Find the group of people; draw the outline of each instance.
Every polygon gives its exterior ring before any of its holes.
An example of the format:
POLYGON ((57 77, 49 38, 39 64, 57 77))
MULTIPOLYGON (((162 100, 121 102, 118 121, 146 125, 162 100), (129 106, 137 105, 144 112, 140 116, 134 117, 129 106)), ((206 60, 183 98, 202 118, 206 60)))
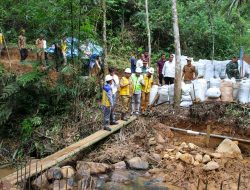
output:
POLYGON ((121 112, 121 120, 126 121, 129 119, 130 115, 139 115, 140 112, 144 114, 147 109, 149 104, 149 97, 151 88, 153 84, 153 77, 154 69, 149 67, 146 73, 142 73, 142 68, 137 67, 134 73, 132 73, 131 68, 126 68, 122 77, 120 80, 116 74, 114 68, 109 68, 109 75, 105 75, 105 83, 102 90, 102 106, 104 117, 104 129, 110 131, 109 125, 114 125, 118 124, 115 119, 115 110, 117 99, 117 95, 119 91, 119 94, 122 109, 121 112), (131 114, 129 112, 131 106, 131 114))

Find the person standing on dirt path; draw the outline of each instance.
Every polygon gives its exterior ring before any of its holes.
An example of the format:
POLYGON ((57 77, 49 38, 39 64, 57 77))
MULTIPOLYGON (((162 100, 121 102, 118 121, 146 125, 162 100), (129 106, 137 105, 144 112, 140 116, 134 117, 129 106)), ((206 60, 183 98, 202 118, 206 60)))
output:
POLYGON ((226 73, 229 79, 233 78, 238 79, 240 78, 240 75, 238 67, 238 61, 237 57, 233 57, 231 61, 226 65, 226 73))
POLYGON ((144 61, 143 64, 142 68, 141 66, 142 74, 147 74, 148 70, 148 62, 144 61))
POLYGON ((120 83, 120 93, 121 103, 122 109, 121 120, 126 121, 129 119, 127 115, 129 110, 130 100, 132 92, 132 82, 130 76, 131 78, 131 69, 126 67, 124 76, 121 78, 120 83))
POLYGON ((110 123, 110 119, 111 111, 114 109, 113 104, 114 106, 113 101, 112 90, 111 86, 113 81, 113 77, 109 75, 108 74, 105 78, 105 85, 103 86, 102 93, 102 108, 104 116, 104 120, 103 127, 104 130, 111 131, 111 129, 112 128, 108 127, 110 123))
POLYGON ((3 33, 0 32, 0 56, 1 58, 1 54, 3 47, 4 49, 4 38, 3 33))
POLYGON ((168 61, 165 62, 162 70, 162 73, 164 77, 165 84, 168 85, 174 84, 175 74, 175 55, 173 54, 171 54, 168 61))
POLYGON ((21 32, 18 38, 18 46, 20 53, 21 58, 21 62, 25 61, 28 55, 28 51, 26 47, 26 43, 25 30, 21 30, 21 32))
POLYGON ((153 80, 154 68, 150 67, 152 68, 149 68, 147 74, 145 74, 143 78, 142 93, 142 99, 141 108, 142 114, 144 114, 148 107, 149 103, 150 91, 152 87, 153 83, 153 80))
POLYGON ((117 93, 119 86, 119 79, 117 75, 115 73, 115 69, 112 67, 110 67, 109 70, 109 75, 106 76, 111 76, 113 80, 112 83, 111 87, 112 89, 113 106, 113 110, 111 110, 110 119, 110 125, 117 125, 118 123, 117 121, 116 123, 115 116, 115 110, 117 97, 117 93))
POLYGON ((195 66, 192 65, 192 58, 189 57, 185 60, 187 60, 187 63, 183 68, 182 78, 184 78, 184 82, 187 84, 190 84, 193 79, 194 81, 195 77, 195 66))
POLYGON ((143 76, 141 75, 142 71, 140 67, 139 69, 137 66, 136 71, 136 72, 134 75, 133 73, 131 77, 132 83, 132 110, 131 114, 139 115, 140 110, 141 96, 141 91, 143 83, 143 76))
POLYGON ((64 59, 63 64, 66 65, 67 63, 67 58, 66 54, 67 48, 66 36, 65 35, 61 41, 61 48, 63 56, 63 61, 64 59))
POLYGON ((46 66, 44 64, 44 45, 43 41, 44 37, 43 34, 40 34, 39 38, 36 40, 36 46, 37 56, 37 60, 42 64, 44 65, 42 66, 46 66))
POLYGON ((159 81, 159 83, 162 87, 163 83, 163 79, 164 77, 162 73, 163 67, 166 61, 166 54, 164 53, 161 54, 161 58, 162 59, 158 60, 157 65, 157 73, 159 81))

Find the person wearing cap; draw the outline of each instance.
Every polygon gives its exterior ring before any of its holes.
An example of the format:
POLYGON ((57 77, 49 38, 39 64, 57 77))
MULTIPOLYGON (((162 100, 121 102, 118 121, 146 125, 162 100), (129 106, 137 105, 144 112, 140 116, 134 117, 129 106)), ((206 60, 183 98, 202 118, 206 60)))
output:
POLYGON ((149 68, 147 74, 145 74, 143 78, 142 93, 142 99, 141 108, 142 114, 145 112, 148 107, 150 94, 150 91, 153 84, 153 78, 154 68, 150 67, 152 68, 149 68))
POLYGON ((131 69, 126 67, 124 76, 121 78, 120 83, 120 96, 121 100, 122 108, 121 120, 126 121, 128 120, 127 115, 127 114, 129 110, 129 105, 132 92, 131 86, 132 88, 132 82, 130 76, 131 78, 131 69))
POLYGON ((108 127, 110 123, 111 110, 113 110, 113 101, 112 90, 111 86, 113 81, 113 77, 109 75, 108 74, 105 78, 105 85, 103 86, 102 95, 102 108, 104 116, 104 121, 103 126, 104 124, 103 129, 106 130, 111 131, 111 129, 112 128, 108 127))
POLYGON ((141 68, 136 67, 138 68, 136 68, 136 73, 131 75, 132 85, 132 110, 131 114, 134 114, 139 115, 141 99, 141 91, 143 83, 143 76, 141 75, 142 71, 141 68))
POLYGON ((116 104, 117 94, 118 89, 119 85, 119 79, 117 75, 115 73, 115 69, 112 67, 110 67, 109 70, 109 75, 107 76, 111 76, 113 81, 112 82, 111 89, 112 87, 112 93, 113 105, 113 109, 111 111, 110 119, 110 123, 111 125, 115 125, 119 123, 117 121, 116 123, 115 116, 115 112, 114 114, 116 104))
POLYGON ((171 54, 168 61, 165 62, 162 70, 162 75, 163 73, 165 83, 166 85, 170 85, 174 83, 175 75, 175 58, 174 54, 171 54))
POLYGON ((189 57, 185 60, 187 60, 187 64, 183 67, 182 78, 184 78, 184 82, 187 84, 190 84, 193 79, 194 81, 195 77, 195 66, 192 65, 192 58, 189 57))
POLYGON ((148 70, 148 65, 147 67, 148 63, 149 62, 144 61, 143 64, 142 68, 141 66, 142 74, 147 74, 148 70))
POLYGON ((21 30, 21 32, 18 38, 18 47, 20 52, 21 62, 25 61, 25 59, 26 59, 28 55, 28 51, 26 47, 26 43, 25 30, 21 30))

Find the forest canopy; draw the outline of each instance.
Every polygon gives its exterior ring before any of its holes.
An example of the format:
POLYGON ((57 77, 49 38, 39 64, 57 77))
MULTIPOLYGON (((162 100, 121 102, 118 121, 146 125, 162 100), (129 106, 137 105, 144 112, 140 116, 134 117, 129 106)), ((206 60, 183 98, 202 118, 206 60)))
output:
MULTIPOLYGON (((211 58, 212 48, 214 38, 215 54, 215 59, 227 59, 233 56, 238 56, 241 46, 247 54, 250 52, 250 30, 249 11, 250 3, 246 0, 230 1, 232 0, 178 0, 178 13, 182 54, 191 56, 197 58, 211 58)), ((35 40, 41 33, 46 36, 49 44, 60 39, 63 35, 73 36, 82 40, 91 39, 102 44, 102 12, 101 1, 97 0, 60 0, 56 1, 48 0, 39 1, 35 0, 6 0, 0 2, 0 26, 4 33, 8 42, 16 43, 18 35, 21 29, 25 29, 28 42, 33 45, 35 40)), ((131 51, 135 51, 140 52, 147 47, 147 40, 145 16, 145 8, 144 1, 140 0, 107 0, 107 25, 108 53, 128 57, 131 51)), ((169 52, 174 52, 174 44, 172 24, 171 1, 161 0, 151 0, 149 3, 149 17, 152 40, 152 48, 153 52, 158 54, 162 51, 169 52)))

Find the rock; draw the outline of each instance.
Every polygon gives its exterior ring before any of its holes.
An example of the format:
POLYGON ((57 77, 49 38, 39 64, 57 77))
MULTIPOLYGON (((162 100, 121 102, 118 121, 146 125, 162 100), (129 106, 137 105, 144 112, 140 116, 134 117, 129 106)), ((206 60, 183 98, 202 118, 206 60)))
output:
POLYGON ((148 162, 147 162, 143 160, 139 157, 135 157, 131 159, 128 161, 128 163, 130 167, 130 168, 135 169, 148 169, 149 165, 148 162))
POLYGON ((168 159, 170 157, 168 153, 165 153, 163 157, 166 159, 168 159))
POLYGON ((162 137, 167 138, 173 138, 174 136, 174 135, 170 128, 168 128, 170 127, 161 123, 158 123, 152 127, 155 129, 156 129, 159 134, 161 134, 162 137))
POLYGON ((223 156, 233 158, 238 158, 242 159, 241 151, 237 145, 232 141, 229 139, 224 139, 221 143, 217 148, 216 151, 217 153, 221 153, 223 156))
POLYGON ((180 163, 176 165, 176 171, 184 171, 185 170, 184 166, 180 163))
POLYGON ((142 176, 148 178, 152 176, 149 174, 151 173, 147 172, 142 176))
POLYGON ((58 180, 62 179, 63 176, 61 172, 61 168, 59 167, 54 167, 50 168, 47 172, 47 176, 48 180, 58 180))
POLYGON ((188 146, 191 150, 195 150, 199 148, 198 146, 192 143, 189 143, 188 146))
POLYGON ((84 174, 85 172, 88 176, 88 171, 91 174, 100 174, 105 173, 111 170, 113 168, 107 164, 102 163, 88 162, 83 161, 79 161, 77 162, 77 166, 76 168, 79 174, 79 171, 84 174))
POLYGON ((164 139, 161 135, 162 134, 157 134, 156 137, 156 142, 160 144, 164 144, 166 141, 164 139))
POLYGON ((126 169, 126 163, 124 161, 120 161, 122 162, 119 162, 115 164, 113 164, 114 168, 117 169, 126 169))
POLYGON ((71 178, 75 175, 75 171, 73 167, 71 166, 65 166, 61 168, 61 171, 63 178, 67 179, 65 178, 69 179, 67 178, 71 178))
POLYGON ((71 179, 65 179, 59 180, 55 180, 53 184, 53 190, 73 190, 74 185, 74 181, 71 177, 71 179))
POLYGON ((102 174, 98 176, 98 177, 106 182, 109 180, 109 176, 106 174, 102 174))
POLYGON ((196 160, 193 164, 194 166, 198 166, 200 163, 197 161, 196 160))
POLYGON ((164 148, 164 146, 160 144, 156 146, 155 149, 157 151, 162 151, 164 148))
POLYGON ((208 161, 212 161, 211 160, 210 156, 206 154, 207 155, 204 155, 203 159, 202 157, 202 162, 205 163, 210 162, 208 161))
POLYGON ((184 141, 182 144, 181 142, 180 148, 188 148, 188 146, 184 141))
POLYGON ((129 172, 125 170, 124 171, 122 170, 117 170, 112 173, 111 181, 119 183, 123 183, 130 180, 129 177, 129 172))
POLYGON ((155 153, 152 154, 153 159, 157 161, 158 162, 160 162, 162 160, 160 155, 155 153))
POLYGON ((238 146, 239 142, 237 141, 231 141, 234 143, 238 146))
POLYGON ((148 171, 150 174, 155 174, 163 172, 162 171, 162 169, 158 168, 153 168, 148 171))
POLYGON ((172 152, 176 149, 174 148, 170 149, 166 149, 167 152, 172 152))
POLYGON ((156 142, 155 138, 150 138, 148 144, 149 146, 157 144, 156 143, 156 142))
POLYGON ((214 161, 211 161, 209 162, 205 165, 203 166, 203 170, 207 171, 214 170, 219 168, 219 164, 218 163, 214 161))
POLYGON ((195 160, 199 162, 202 162, 203 158, 201 154, 197 154, 195 157, 195 160))
POLYGON ((178 160, 182 154, 179 152, 177 152, 175 158, 178 160))
POLYGON ((188 164, 193 164, 194 163, 194 159, 193 156, 187 153, 183 154, 180 156, 180 158, 181 160, 188 164))
POLYGON ((223 156, 219 153, 211 153, 210 155, 214 158, 219 159, 223 156))
POLYGON ((35 189, 39 190, 40 189, 44 189, 48 188, 49 184, 48 179, 45 173, 42 174, 35 179, 32 183, 32 187, 35 189))

